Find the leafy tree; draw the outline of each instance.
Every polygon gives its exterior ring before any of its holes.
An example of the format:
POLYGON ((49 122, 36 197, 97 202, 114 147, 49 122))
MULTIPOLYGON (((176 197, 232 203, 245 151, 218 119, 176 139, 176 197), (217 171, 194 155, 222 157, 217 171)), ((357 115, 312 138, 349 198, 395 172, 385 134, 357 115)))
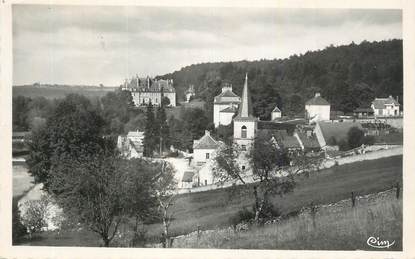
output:
POLYGON ((156 138, 157 134, 155 126, 155 119, 153 109, 153 108, 151 101, 147 107, 146 116, 146 123, 144 137, 143 143, 144 149, 144 156, 151 157, 152 157, 153 153, 153 152, 156 148, 157 140, 156 138))
POLYGON ((168 97, 164 96, 165 97, 162 97, 161 101, 161 105, 164 106, 169 106, 170 104, 170 99, 168 97))
POLYGON ((103 124, 103 120, 93 108, 89 100, 83 96, 70 94, 58 104, 52 115, 48 118, 44 127, 32 132, 29 143, 29 156, 27 161, 29 172, 34 176, 35 182, 44 184, 44 188, 48 191, 48 180, 53 172, 53 167, 59 165, 62 159, 66 159, 70 158, 75 159, 90 154, 96 153, 104 144, 104 139, 102 138, 101 131, 103 124))
POLYGON ((162 152, 169 143, 168 144, 169 136, 169 127, 167 121, 165 109, 163 105, 162 105, 158 107, 157 112, 156 122, 157 130, 156 128, 157 133, 159 150, 160 150, 160 154, 161 156, 162 152))
POLYGON ((351 149, 359 147, 364 143, 364 134, 363 130, 362 130, 357 127, 352 127, 348 132, 347 137, 348 145, 351 149))
POLYGON ((13 107, 12 108, 12 115, 13 131, 25 131, 29 130, 28 118, 30 107, 29 108, 30 103, 32 100, 30 98, 22 96, 18 96, 13 98, 12 103, 13 107))
POLYGON ((108 247, 115 236, 122 221, 127 213, 127 207, 129 209, 127 188, 125 187, 127 176, 122 167, 122 161, 118 155, 109 148, 100 150, 95 153, 80 157, 76 160, 70 159, 63 159, 59 165, 54 168, 55 172, 50 179, 50 188, 55 195, 56 200, 67 216, 85 225, 87 228, 96 233, 101 237, 104 246, 108 247))

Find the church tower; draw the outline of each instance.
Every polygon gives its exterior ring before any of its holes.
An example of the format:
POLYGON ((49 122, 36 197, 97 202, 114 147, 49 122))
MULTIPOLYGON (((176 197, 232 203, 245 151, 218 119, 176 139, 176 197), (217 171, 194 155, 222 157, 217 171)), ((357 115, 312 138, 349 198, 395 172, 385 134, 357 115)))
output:
POLYGON ((240 146, 242 150, 247 150, 254 140, 256 134, 257 128, 257 119, 253 115, 253 109, 249 92, 248 85, 248 77, 246 73, 246 76, 242 94, 242 99, 239 108, 237 116, 233 119, 234 123, 234 137, 233 135, 234 142, 240 146))

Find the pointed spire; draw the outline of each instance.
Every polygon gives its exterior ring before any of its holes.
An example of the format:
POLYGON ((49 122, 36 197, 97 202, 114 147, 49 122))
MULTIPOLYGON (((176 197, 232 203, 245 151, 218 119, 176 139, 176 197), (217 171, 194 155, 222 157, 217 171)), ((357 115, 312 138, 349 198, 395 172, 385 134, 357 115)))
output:
POLYGON ((245 81, 242 94, 242 98, 238 113, 238 116, 243 118, 252 117, 253 117, 252 107, 251 102, 250 96, 248 88, 248 76, 246 72, 246 74, 245 81))

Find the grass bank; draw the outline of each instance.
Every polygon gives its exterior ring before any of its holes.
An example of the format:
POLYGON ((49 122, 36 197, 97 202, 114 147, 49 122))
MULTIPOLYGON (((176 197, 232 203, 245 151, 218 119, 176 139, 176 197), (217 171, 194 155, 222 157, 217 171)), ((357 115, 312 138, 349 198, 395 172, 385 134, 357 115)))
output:
MULTIPOLYGON (((309 177, 301 176, 296 177, 297 185, 293 192, 282 197, 277 196, 272 198, 273 205, 278 207, 282 214, 287 214, 293 211, 297 211, 313 202, 315 204, 328 204, 349 198, 352 191, 359 195, 375 193, 389 189, 397 182, 402 182, 402 155, 379 159, 359 162, 339 166, 319 171, 309 177)), ((171 226, 171 235, 176 236, 185 234, 195 231, 199 225, 201 230, 215 229, 229 226, 229 219, 244 207, 252 208, 254 199, 250 185, 245 186, 237 186, 232 196, 228 189, 218 189, 210 191, 190 194, 183 194, 178 197, 173 207, 174 217, 171 226)), ((100 241, 96 235, 86 230, 79 231, 67 231, 42 233, 39 240, 34 240, 29 245, 89 246, 98 246, 100 241)), ((152 224, 146 226, 148 238, 152 241, 159 239, 162 232, 162 224, 152 224)), ((120 231, 129 231, 133 227, 125 224, 120 231)), ((115 239, 114 245, 118 244, 115 239)))
POLYGON ((221 230, 208 231, 180 238, 174 240, 173 244, 174 248, 212 248, 235 249, 281 249, 314 250, 402 250, 402 200, 396 200, 393 192, 386 199, 382 198, 374 202, 360 204, 355 207, 346 206, 338 210, 327 208, 317 214, 303 213, 298 216, 287 219, 277 223, 261 226, 250 226, 249 230, 237 232, 230 228, 221 230), (375 248, 368 245, 367 241, 370 236, 382 240, 387 240, 394 243, 390 248, 375 248))

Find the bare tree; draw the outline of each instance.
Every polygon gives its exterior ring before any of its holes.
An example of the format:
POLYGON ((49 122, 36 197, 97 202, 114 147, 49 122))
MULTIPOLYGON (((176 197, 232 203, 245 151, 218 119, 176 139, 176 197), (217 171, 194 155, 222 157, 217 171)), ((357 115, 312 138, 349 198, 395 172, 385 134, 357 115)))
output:
POLYGON ((235 144, 231 145, 224 145, 220 146, 214 159, 214 164, 213 169, 214 177, 219 180, 220 183, 223 183, 231 181, 239 181, 243 184, 247 183, 243 178, 243 171, 240 164, 239 165, 238 159, 243 155, 239 146, 235 144))

